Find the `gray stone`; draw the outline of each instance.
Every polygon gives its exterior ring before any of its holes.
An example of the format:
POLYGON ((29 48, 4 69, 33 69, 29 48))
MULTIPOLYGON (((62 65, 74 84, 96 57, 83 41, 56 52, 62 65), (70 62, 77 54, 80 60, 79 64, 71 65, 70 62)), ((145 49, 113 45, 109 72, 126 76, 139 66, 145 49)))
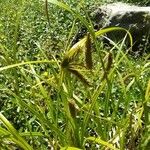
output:
MULTIPOLYGON (((144 7, 136 6, 117 2, 119 3, 116 3, 104 5, 100 7, 93 12, 91 16, 93 22, 96 29, 97 30, 109 27, 113 27, 115 26, 122 27, 128 30, 129 30, 132 35, 134 44, 133 48, 135 51, 139 51, 141 45, 143 46, 142 49, 147 45, 144 44, 150 45, 149 43, 150 29, 150 7, 144 7)), ((116 42, 119 40, 120 40, 125 37, 125 32, 119 31, 115 31, 107 34, 107 37, 116 42)))

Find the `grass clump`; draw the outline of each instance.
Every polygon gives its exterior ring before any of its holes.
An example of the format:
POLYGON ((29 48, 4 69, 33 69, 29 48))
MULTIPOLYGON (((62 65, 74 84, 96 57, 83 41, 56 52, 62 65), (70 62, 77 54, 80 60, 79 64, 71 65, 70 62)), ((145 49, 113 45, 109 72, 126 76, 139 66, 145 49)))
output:
POLYGON ((120 43, 114 45, 108 52, 97 39, 97 37, 107 32, 118 30, 126 31, 132 46, 132 37, 129 32, 122 28, 115 27, 95 32, 90 21, 85 19, 79 12, 70 8, 75 5, 80 10, 80 5, 72 2, 69 6, 64 3, 53 0, 49 0, 48 3, 31 0, 27 2, 23 0, 19 3, 5 1, 1 3, 2 10, 1 14, 4 15, 5 10, 10 9, 6 14, 8 22, 5 22, 3 17, 0 17, 0 25, 3 27, 1 31, 0 56, 0 130, 0 148, 5 149, 37 149, 41 150, 54 149, 113 149, 117 150, 132 149, 148 149, 149 145, 149 133, 150 119, 149 112, 150 90, 150 71, 149 54, 136 60, 125 51, 123 50, 124 40, 120 43), (73 46, 71 46, 72 37, 77 29, 76 24, 78 20, 88 29, 87 35, 73 46), (8 28, 4 29, 5 24, 8 28))

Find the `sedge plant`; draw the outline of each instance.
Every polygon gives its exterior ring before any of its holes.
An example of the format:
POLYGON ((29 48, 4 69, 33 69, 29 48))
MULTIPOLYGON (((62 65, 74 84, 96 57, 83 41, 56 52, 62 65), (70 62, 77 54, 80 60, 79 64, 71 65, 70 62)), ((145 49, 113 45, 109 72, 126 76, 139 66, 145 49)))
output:
MULTIPOLYGON (((85 19, 81 14, 70 7, 65 3, 54 0, 45 0, 46 17, 50 26, 50 20, 48 8, 49 3, 60 7, 56 9, 62 9, 72 14, 74 21, 69 36, 70 39, 76 24, 75 23, 78 18, 84 26, 88 29, 87 35, 73 46, 67 41, 65 52, 61 54, 61 59, 57 59, 52 53, 50 59, 47 55, 45 50, 37 42, 40 56, 39 60, 27 60, 24 62, 19 62, 16 57, 17 53, 17 38, 14 39, 14 52, 13 60, 10 60, 9 48, 2 44, 0 46, 2 50, 1 58, 3 58, 2 65, 0 72, 3 76, 7 77, 7 73, 11 77, 12 81, 18 81, 8 85, 0 82, 0 92, 5 95, 9 105, 4 105, 0 115, 0 145, 3 149, 20 148, 27 150, 30 149, 66 149, 70 150, 87 149, 112 149, 116 150, 133 149, 143 149, 148 147, 149 137, 148 139, 149 125, 149 101, 150 94, 149 67, 148 56, 142 61, 140 66, 136 65, 127 53, 123 51, 123 47, 126 38, 129 38, 132 47, 132 35, 126 30, 119 27, 114 27, 100 30, 95 32, 90 21, 85 19), (99 46, 102 43, 97 40, 97 37, 115 30, 127 33, 127 37, 124 38, 121 43, 114 43, 113 48, 110 48, 109 52, 99 46), (17 115, 19 119, 15 120, 16 116, 13 121, 7 114, 6 106, 14 107, 17 106, 17 115), (20 127, 16 126, 16 121, 20 121, 20 127), (21 123, 22 119, 25 123, 21 123)), ((20 17, 22 11, 20 11, 16 24, 15 37, 19 36, 18 31, 20 27, 19 22, 20 17)))

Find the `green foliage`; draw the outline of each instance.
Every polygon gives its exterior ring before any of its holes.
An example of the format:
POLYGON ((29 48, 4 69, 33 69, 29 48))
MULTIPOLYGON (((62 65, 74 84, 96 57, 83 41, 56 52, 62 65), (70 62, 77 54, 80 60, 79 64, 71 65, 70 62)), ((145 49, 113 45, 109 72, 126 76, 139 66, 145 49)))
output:
POLYGON ((124 50, 123 46, 125 42, 125 38, 119 43, 115 43, 108 53, 103 44, 97 37, 117 29, 127 33, 132 46, 132 37, 129 32, 122 28, 116 27, 97 31, 95 34, 91 21, 84 18, 88 18, 86 10, 90 5, 94 4, 99 1, 64 1, 48 0, 48 4, 44 1, 32 0, 26 1, 6 0, 0 3, 1 10, 0 15, 0 94, 0 149, 35 149, 39 150, 56 149, 68 149, 72 150, 83 149, 118 149, 122 150, 127 149, 147 149, 150 141, 149 135, 150 123, 149 109, 150 99, 150 65, 149 61, 150 55, 146 54, 142 57, 137 59, 127 54, 128 50, 124 50), (78 29, 79 23, 87 28, 89 33, 72 47, 72 39, 78 29))

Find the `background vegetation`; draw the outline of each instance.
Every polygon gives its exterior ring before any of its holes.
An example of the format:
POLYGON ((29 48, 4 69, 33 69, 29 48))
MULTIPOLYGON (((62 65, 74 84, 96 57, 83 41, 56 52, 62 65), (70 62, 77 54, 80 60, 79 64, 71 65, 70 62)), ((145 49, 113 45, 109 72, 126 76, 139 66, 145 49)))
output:
MULTIPOLYGON (((90 21, 84 18, 88 18, 87 14, 101 4, 112 1, 99 0, 71 1, 62 0, 59 7, 50 3, 46 5, 45 1, 31 0, 26 1, 24 0, 0 0, 0 7, 1 8, 0 15, 0 149, 36 149, 40 150, 55 149, 130 149, 143 149, 147 150, 150 146, 150 118, 149 114, 150 102, 150 69, 149 54, 143 54, 143 56, 137 58, 127 54, 127 50, 124 49, 124 40, 109 48, 109 51, 105 49, 102 42, 96 39, 93 40, 93 47, 91 50, 91 40, 88 35, 82 42, 78 43, 79 48, 70 49, 73 38, 78 32, 83 24, 88 28, 90 33, 93 34, 90 21)), ((149 5, 149 1, 127 1, 143 5, 149 5)))

